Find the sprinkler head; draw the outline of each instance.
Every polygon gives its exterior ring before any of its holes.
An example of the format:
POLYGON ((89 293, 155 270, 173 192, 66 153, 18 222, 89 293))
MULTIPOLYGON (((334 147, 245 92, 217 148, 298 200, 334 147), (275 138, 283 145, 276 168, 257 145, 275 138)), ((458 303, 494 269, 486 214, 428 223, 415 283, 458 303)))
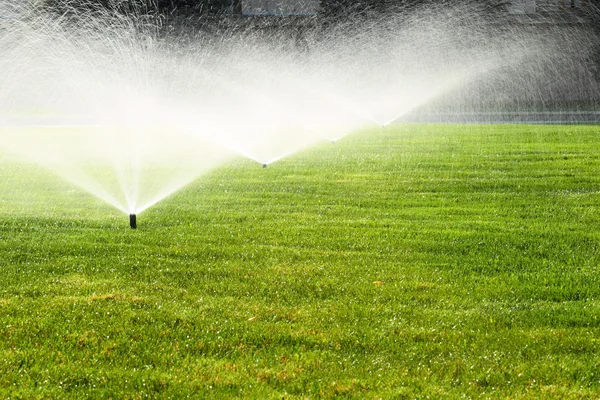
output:
POLYGON ((130 214, 129 217, 130 221, 130 225, 131 229, 135 229, 137 228, 136 219, 136 214, 130 214))
POLYGON ((267 164, 263 164, 263 166, 262 164, 263 168, 267 168, 267 164))

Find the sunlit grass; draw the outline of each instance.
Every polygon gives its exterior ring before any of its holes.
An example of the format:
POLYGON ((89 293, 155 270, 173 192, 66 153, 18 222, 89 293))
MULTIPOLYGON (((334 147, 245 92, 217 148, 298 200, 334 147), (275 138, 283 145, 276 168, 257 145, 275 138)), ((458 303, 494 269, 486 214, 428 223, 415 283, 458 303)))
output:
POLYGON ((600 300, 599 205, 600 128, 593 126, 503 126, 398 125, 352 135, 334 144, 323 144, 263 168, 258 164, 242 159, 216 170, 138 216, 138 231, 129 230, 127 217, 39 168, 6 161, 0 165, 0 397, 31 398, 246 397, 257 398, 414 398, 425 397, 594 398, 600 390, 600 300))

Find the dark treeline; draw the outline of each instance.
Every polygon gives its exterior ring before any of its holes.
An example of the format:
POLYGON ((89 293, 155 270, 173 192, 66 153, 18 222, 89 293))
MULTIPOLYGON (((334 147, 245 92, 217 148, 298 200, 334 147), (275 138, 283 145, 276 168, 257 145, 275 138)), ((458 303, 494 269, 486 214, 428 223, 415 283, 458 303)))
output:
POLYGON ((342 19, 348 17, 356 18, 358 16, 363 16, 368 17, 402 11, 409 11, 427 6, 449 7, 468 6, 474 9, 492 14, 492 15, 498 12, 505 11, 510 2, 509 0, 369 0, 360 2, 348 0, 321 0, 321 14, 325 17, 342 19))
MULTIPOLYGON (((73 9, 77 8, 96 9, 155 11, 170 13, 203 13, 218 14, 227 12, 240 13, 242 0, 44 0, 45 7, 57 9, 73 9)), ((507 0, 373 0, 320 0, 320 16, 341 18, 348 16, 356 17, 362 15, 366 16, 397 11, 398 9, 404 10, 431 4, 444 5, 455 5, 459 3, 467 3, 489 11, 503 10, 511 1, 507 0)))
MULTIPOLYGON (((193 37, 198 32, 219 36, 236 34, 240 32, 259 33, 269 37, 277 37, 283 44, 286 39, 293 46, 305 50, 312 43, 323 38, 327 40, 339 33, 346 34, 370 29, 374 26, 381 28, 389 20, 394 27, 405 17, 436 14, 443 15, 445 9, 452 12, 475 11, 478 17, 489 17, 489 21, 493 21, 493 29, 512 31, 518 31, 524 27, 515 27, 514 23, 527 25, 530 16, 510 17, 508 13, 512 1, 506 0, 321 0, 318 15, 304 19, 270 17, 266 18, 236 18, 242 15, 242 0, 44 0, 44 7, 62 14, 73 12, 75 20, 80 16, 78 10, 82 9, 101 12, 107 11, 150 17, 139 18, 140 26, 155 30, 159 35, 175 33, 183 37, 193 37), (418 11, 427 11, 421 15, 418 11)), ((555 12, 558 22, 562 23, 561 29, 571 30, 571 23, 576 30, 581 29, 581 38, 586 41, 584 46, 587 65, 592 68, 594 77, 600 82, 600 0, 588 0, 581 3, 583 8, 570 7, 568 2, 563 9, 557 6, 555 12), (561 15, 569 17, 561 20, 561 15)), ((545 24, 531 24, 528 29, 542 36, 544 30, 553 31, 554 18, 549 18, 545 24)))
MULTIPOLYGON (((356 19, 362 17, 375 17, 391 13, 406 11, 429 6, 449 7, 467 6, 480 12, 492 16, 506 11, 512 2, 511 0, 360 0, 321 0, 318 12, 320 17, 328 19, 356 19)), ((198 15, 207 14, 215 15, 224 14, 241 14, 243 0, 44 0, 43 3, 46 7, 57 10, 80 9, 109 9, 117 11, 156 12, 164 14, 194 14, 198 15)), ((588 0, 583 2, 584 6, 578 13, 596 22, 600 20, 600 0, 588 0)), ((600 23, 595 25, 600 28, 600 23)))
MULTIPOLYGON (((107 10, 119 13, 133 13, 139 15, 149 14, 163 16, 176 20, 192 20, 205 22, 218 20, 242 14, 242 0, 43 0, 37 4, 61 14, 81 10, 103 12, 107 10)), ((323 23, 351 23, 362 20, 378 19, 388 15, 407 15, 419 9, 436 8, 440 11, 445 8, 454 9, 466 7, 482 16, 487 16, 492 20, 500 15, 506 13, 513 0, 355 0, 320 0, 320 6, 316 17, 323 23)), ((581 3, 583 7, 570 9, 568 1, 562 8, 557 7, 557 14, 575 15, 580 22, 587 22, 587 29, 595 32, 600 39, 600 0, 586 0, 581 3)), ((598 40, 598 59, 600 65, 600 40, 598 40)))
POLYGON ((44 8, 58 12, 66 12, 78 10, 95 11, 101 11, 108 10, 116 12, 154 13, 171 14, 211 14, 215 15, 225 13, 231 9, 232 0, 46 0, 42 3, 44 8))

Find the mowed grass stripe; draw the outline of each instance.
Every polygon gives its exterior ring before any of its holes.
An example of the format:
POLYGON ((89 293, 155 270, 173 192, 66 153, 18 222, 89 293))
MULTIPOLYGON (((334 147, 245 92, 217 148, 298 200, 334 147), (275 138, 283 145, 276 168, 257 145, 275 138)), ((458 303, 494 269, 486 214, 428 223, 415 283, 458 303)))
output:
POLYGON ((241 158, 212 172, 138 216, 138 231, 129 230, 126 216, 37 167, 6 161, 1 163, 0 228, 0 397, 35 398, 232 398, 403 398, 428 397, 593 398, 600 390, 599 267, 600 127, 594 126, 460 125, 406 125, 356 133, 334 144, 324 143, 263 168, 258 164, 241 158))

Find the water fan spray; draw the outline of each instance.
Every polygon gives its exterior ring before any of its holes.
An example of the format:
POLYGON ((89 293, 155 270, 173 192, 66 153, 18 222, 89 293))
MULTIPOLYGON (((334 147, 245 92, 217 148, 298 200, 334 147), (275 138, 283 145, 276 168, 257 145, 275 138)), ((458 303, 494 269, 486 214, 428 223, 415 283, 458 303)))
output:
MULTIPOLYGON (((352 27, 344 23, 323 29, 319 22, 302 34, 312 49, 299 51, 293 46, 273 46, 273 42, 288 43, 297 36, 297 28, 273 22, 273 29, 253 29, 238 35, 237 29, 213 35, 203 33, 206 29, 187 31, 188 23, 173 29, 173 35, 162 30, 162 19, 141 24, 137 13, 120 15, 75 6, 63 15, 35 11, 21 19, 2 21, 0 32, 0 146, 32 160, 129 215, 131 229, 137 229, 136 215, 238 153, 258 162, 263 168, 326 137, 334 143, 353 131, 373 124, 383 127, 399 119, 431 122, 454 121, 454 115, 475 115, 511 105, 536 108, 540 99, 550 105, 578 99, 598 99, 600 81, 594 77, 589 60, 598 38, 586 29, 576 30, 569 24, 538 29, 535 25, 494 23, 485 15, 478 15, 480 7, 440 5, 418 7, 414 14, 402 8, 352 27), (43 117, 34 110, 44 110, 43 117)), ((59 9, 68 1, 58 0, 59 9)))

